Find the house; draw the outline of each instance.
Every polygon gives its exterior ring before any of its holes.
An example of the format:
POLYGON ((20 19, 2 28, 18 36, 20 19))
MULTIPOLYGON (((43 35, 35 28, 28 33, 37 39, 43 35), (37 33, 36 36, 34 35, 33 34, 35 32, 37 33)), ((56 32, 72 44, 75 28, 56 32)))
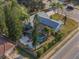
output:
POLYGON ((0 36, 0 58, 4 56, 8 57, 7 56, 10 52, 11 54, 11 52, 15 47, 16 46, 7 40, 9 39, 3 36, 0 36))
MULTIPOLYGON (((50 18, 45 12, 41 12, 37 13, 38 18, 37 22, 39 23, 38 28, 36 28, 36 29, 39 34, 40 35, 36 35, 37 37, 37 42, 40 44, 45 41, 46 41, 46 40, 48 33, 47 33, 43 31, 45 28, 49 28, 53 30, 55 31, 53 32, 56 32, 60 30, 62 26, 63 22, 59 21, 58 21, 51 19, 50 18)), ((20 42, 24 45, 30 47, 28 48, 33 48, 32 41, 32 31, 34 27, 35 23, 33 23, 37 20, 34 20, 35 15, 32 15, 30 18, 29 24, 26 24, 24 31, 25 36, 24 34, 20 40, 20 42)))

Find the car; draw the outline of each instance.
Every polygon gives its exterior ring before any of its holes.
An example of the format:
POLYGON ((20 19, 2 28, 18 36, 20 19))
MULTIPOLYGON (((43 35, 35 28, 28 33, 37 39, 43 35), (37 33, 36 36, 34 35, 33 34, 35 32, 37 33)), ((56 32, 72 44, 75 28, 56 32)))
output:
POLYGON ((74 10, 74 6, 72 5, 67 5, 66 10, 68 11, 70 11, 74 10))

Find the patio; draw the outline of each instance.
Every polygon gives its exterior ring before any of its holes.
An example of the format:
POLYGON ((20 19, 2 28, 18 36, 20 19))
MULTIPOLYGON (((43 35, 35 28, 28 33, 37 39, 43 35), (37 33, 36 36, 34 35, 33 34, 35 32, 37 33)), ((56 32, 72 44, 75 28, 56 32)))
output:
POLYGON ((20 44, 21 43, 27 47, 33 49, 32 41, 33 40, 28 37, 29 36, 24 35, 26 36, 22 36, 20 40, 20 44))

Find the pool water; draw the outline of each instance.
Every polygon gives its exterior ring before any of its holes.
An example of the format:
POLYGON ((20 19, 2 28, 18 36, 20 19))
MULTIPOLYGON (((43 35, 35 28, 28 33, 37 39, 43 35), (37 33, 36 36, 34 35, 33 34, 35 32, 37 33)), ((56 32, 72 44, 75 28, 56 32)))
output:
POLYGON ((43 34, 39 34, 37 37, 38 44, 39 43, 41 43, 45 41, 47 36, 43 34))

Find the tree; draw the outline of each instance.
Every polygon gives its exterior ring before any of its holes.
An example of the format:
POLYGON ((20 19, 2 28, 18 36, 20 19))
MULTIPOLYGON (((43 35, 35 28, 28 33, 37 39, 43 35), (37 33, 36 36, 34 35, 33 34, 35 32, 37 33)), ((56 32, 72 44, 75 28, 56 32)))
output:
POLYGON ((61 9, 63 14, 63 6, 64 8, 63 4, 62 4, 58 2, 54 2, 49 5, 56 10, 57 10, 58 13, 59 9, 61 9))
POLYGON ((64 19, 64 25, 66 25, 67 20, 67 16, 64 16, 63 21, 64 19))
POLYGON ((28 23, 30 16, 28 13, 27 7, 26 9, 24 6, 20 6, 21 11, 20 9, 21 14, 20 19, 20 20, 25 21, 27 21, 28 23))
POLYGON ((50 6, 53 8, 55 8, 55 11, 56 9, 58 14, 60 10, 61 12, 60 13, 65 15, 63 19, 64 23, 64 25, 65 25, 67 21, 67 17, 66 13, 68 12, 64 12, 64 5, 58 2, 56 3, 52 3, 50 6))
POLYGON ((20 12, 17 2, 14 0, 10 0, 12 1, 5 1, 6 6, 5 4, 4 9, 6 21, 6 25, 8 29, 8 36, 11 38, 9 39, 13 39, 11 40, 16 42, 21 36, 22 32, 22 28, 20 20, 19 21, 20 16, 20 12), (6 4, 7 3, 9 4, 6 4))
POLYGON ((41 1, 43 0, 18 0, 19 5, 20 4, 24 4, 23 5, 28 8, 29 13, 38 12, 36 11, 43 10, 45 6, 45 4, 41 1))
POLYGON ((7 36, 7 30, 5 22, 5 17, 2 4, 2 1, 0 1, 0 34, 3 35, 1 34, 6 34, 7 36))
POLYGON ((46 27, 45 29, 44 27, 44 31, 48 34, 47 35, 49 38, 52 33, 54 31, 50 29, 51 28, 46 27))
POLYGON ((54 38, 55 42, 56 42, 60 41, 62 38, 64 34, 65 33, 61 33, 59 32, 55 34, 55 40, 54 38))
POLYGON ((34 18, 34 27, 32 33, 33 41, 33 45, 36 46, 37 42, 37 37, 39 33, 38 33, 37 29, 39 26, 39 21, 37 13, 34 18))

